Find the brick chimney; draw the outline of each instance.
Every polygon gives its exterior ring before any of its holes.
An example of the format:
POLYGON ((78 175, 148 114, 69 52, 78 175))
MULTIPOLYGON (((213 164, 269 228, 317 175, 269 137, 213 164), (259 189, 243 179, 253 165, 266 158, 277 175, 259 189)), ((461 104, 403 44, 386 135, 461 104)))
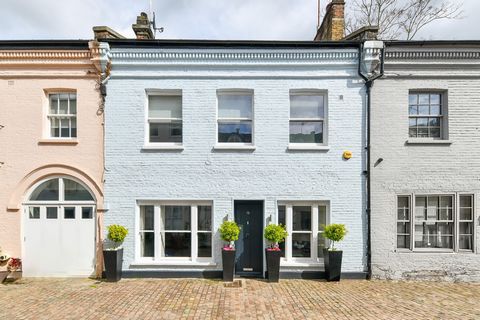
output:
POLYGON ((320 26, 314 39, 314 41, 332 41, 341 40, 344 38, 345 26, 345 19, 344 14, 345 0, 332 0, 327 6, 325 15, 321 25, 320 26))
POLYGON ((154 39, 154 35, 151 26, 149 19, 146 13, 142 12, 139 16, 137 16, 137 23, 132 25, 132 28, 136 35, 137 40, 138 39, 154 39))
POLYGON ((94 38, 95 40, 102 39, 125 39, 125 37, 120 34, 107 26, 95 26, 92 28, 94 33, 94 38))

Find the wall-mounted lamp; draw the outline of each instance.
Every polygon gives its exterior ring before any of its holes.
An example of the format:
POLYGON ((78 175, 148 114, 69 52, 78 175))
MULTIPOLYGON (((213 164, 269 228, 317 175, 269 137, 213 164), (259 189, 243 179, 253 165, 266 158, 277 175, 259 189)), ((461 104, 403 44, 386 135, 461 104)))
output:
POLYGON ((344 151, 343 154, 343 159, 347 160, 351 159, 353 155, 352 152, 347 150, 348 151, 344 151))

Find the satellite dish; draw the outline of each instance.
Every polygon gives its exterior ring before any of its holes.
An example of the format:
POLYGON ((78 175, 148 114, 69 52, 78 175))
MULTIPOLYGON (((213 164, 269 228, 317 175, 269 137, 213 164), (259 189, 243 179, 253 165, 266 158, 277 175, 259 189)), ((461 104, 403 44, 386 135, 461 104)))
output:
POLYGON ((157 30, 159 33, 163 33, 164 31, 164 27, 158 27, 157 29, 156 22, 155 13, 152 9, 152 0, 150 0, 150 12, 152 19, 150 22, 150 26, 151 25, 154 32, 154 39, 156 36, 157 30))

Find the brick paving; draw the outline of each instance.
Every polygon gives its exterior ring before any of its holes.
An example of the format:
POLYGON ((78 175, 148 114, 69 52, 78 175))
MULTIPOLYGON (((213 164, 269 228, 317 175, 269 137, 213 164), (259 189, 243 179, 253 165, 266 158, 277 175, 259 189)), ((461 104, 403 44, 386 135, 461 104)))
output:
POLYGON ((242 280, 242 287, 225 287, 222 281, 193 279, 125 279, 115 284, 88 279, 23 279, 15 283, 0 285, 0 319, 202 319, 382 319, 480 319, 480 284, 468 284, 425 282, 402 282, 343 280, 339 283, 332 283, 310 280, 283 280, 278 284, 271 284, 261 280, 242 280))

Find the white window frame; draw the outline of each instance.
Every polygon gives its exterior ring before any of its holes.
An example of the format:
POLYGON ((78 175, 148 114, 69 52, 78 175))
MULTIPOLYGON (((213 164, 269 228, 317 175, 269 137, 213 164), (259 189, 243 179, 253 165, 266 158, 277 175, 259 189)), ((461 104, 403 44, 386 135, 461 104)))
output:
POLYGON ((475 194, 472 192, 463 192, 459 193, 422 193, 400 194, 395 195, 395 249, 399 252, 421 252, 444 253, 469 253, 476 252, 476 234, 475 236, 476 228, 475 223, 476 219, 475 200, 475 194), (415 247, 415 233, 416 213, 415 214, 416 206, 416 197, 443 197, 449 196, 452 197, 453 205, 452 203, 453 211, 453 249, 439 248, 419 248, 415 247), (460 208, 460 196, 472 196, 472 219, 474 220, 464 222, 472 222, 472 242, 473 245, 472 250, 464 249, 459 249, 459 238, 460 208), (410 248, 397 248, 397 222, 402 222, 398 220, 398 197, 406 197, 408 196, 410 200, 410 248))
MULTIPOLYGON (((407 116, 408 114, 408 126, 407 135, 409 140, 414 141, 444 141, 448 140, 448 91, 440 89, 410 89, 408 93, 407 116), (429 95, 436 94, 440 95, 440 116, 420 115, 410 115, 410 95, 420 95, 422 94, 427 94, 429 95), (410 118, 440 118, 440 137, 410 137, 410 118)), ((417 102, 417 108, 419 105, 417 102)))
MULTIPOLYGON (((277 223, 279 218, 278 207, 281 206, 285 206, 285 212, 286 228, 288 235, 285 241, 285 257, 281 257, 282 266, 295 265, 302 265, 323 264, 324 259, 318 256, 318 236, 323 232, 318 229, 319 214, 318 206, 325 206, 326 218, 326 224, 330 224, 330 205, 329 201, 277 201, 276 211, 277 223), (295 231, 295 233, 310 233, 311 235, 310 239, 311 243, 310 254, 310 258, 294 257, 292 255, 292 243, 293 221, 293 206, 311 206, 312 221, 311 219, 312 227, 312 231, 295 231)), ((329 242, 326 240, 326 246, 329 242)))
POLYGON ((144 149, 183 149, 184 133, 184 120, 183 122, 184 114, 184 106, 183 91, 180 89, 146 89, 145 116, 144 129, 145 133, 144 138, 144 149), (181 99, 181 110, 182 118, 149 118, 149 96, 179 96, 181 99), (182 127, 182 142, 150 142, 150 123, 170 123, 173 121, 181 121, 182 127))
POLYGON ((289 93, 289 115, 288 138, 288 148, 293 150, 298 149, 311 149, 328 150, 328 91, 319 89, 291 89, 289 93), (322 96, 323 98, 324 113, 323 117, 307 118, 291 118, 291 96, 322 96), (322 143, 300 143, 290 142, 290 124, 293 122, 298 122, 300 121, 311 122, 315 122, 322 121, 322 134, 323 139, 322 143))
POLYGON ((46 120, 44 134, 45 139, 54 140, 71 140, 73 141, 78 139, 79 130, 78 129, 79 125, 78 116, 78 95, 75 90, 55 91, 49 91, 45 90, 46 98, 46 105, 45 110, 46 120), (67 114, 59 114, 59 99, 57 99, 57 113, 54 114, 50 113, 51 101, 50 97, 53 95, 66 95, 75 95, 76 107, 76 113, 70 113, 70 96, 69 96, 68 100, 67 109, 67 114), (69 137, 61 137, 61 122, 59 121, 68 120, 69 126, 69 137), (52 136, 52 122, 53 118, 59 120, 58 124, 59 126, 59 137, 52 136), (72 138, 72 126, 71 122, 74 118, 76 122, 76 136, 72 138))
MULTIPOLYGON (((137 201, 135 220, 136 220, 135 227, 135 264, 183 265, 184 264, 203 264, 208 265, 213 264, 215 255, 214 244, 214 208, 213 201, 173 200, 168 200, 164 201, 137 201), (191 227, 190 231, 182 230, 178 231, 191 233, 191 257, 166 257, 162 256, 161 236, 161 206, 190 206, 191 222, 191 227), (140 257, 141 247, 141 241, 140 216, 141 206, 154 206, 154 257, 140 257), (198 233, 208 233, 209 231, 212 236, 212 257, 198 257, 198 233), (212 215, 211 220, 211 231, 198 230, 198 206, 210 206, 212 215)), ((178 232, 172 229, 167 232, 178 232)))
POLYGON ((229 149, 252 149, 255 145, 255 105, 255 95, 253 89, 218 89, 216 93, 216 129, 215 133, 216 137, 215 139, 216 143, 215 148, 222 149, 222 148, 229 149), (251 118, 223 118, 219 117, 219 101, 218 97, 222 95, 251 95, 252 99, 251 112, 251 118), (240 143, 218 142, 218 136, 219 124, 223 122, 227 122, 229 121, 251 121, 251 129, 252 127, 251 136, 251 143, 240 143))

